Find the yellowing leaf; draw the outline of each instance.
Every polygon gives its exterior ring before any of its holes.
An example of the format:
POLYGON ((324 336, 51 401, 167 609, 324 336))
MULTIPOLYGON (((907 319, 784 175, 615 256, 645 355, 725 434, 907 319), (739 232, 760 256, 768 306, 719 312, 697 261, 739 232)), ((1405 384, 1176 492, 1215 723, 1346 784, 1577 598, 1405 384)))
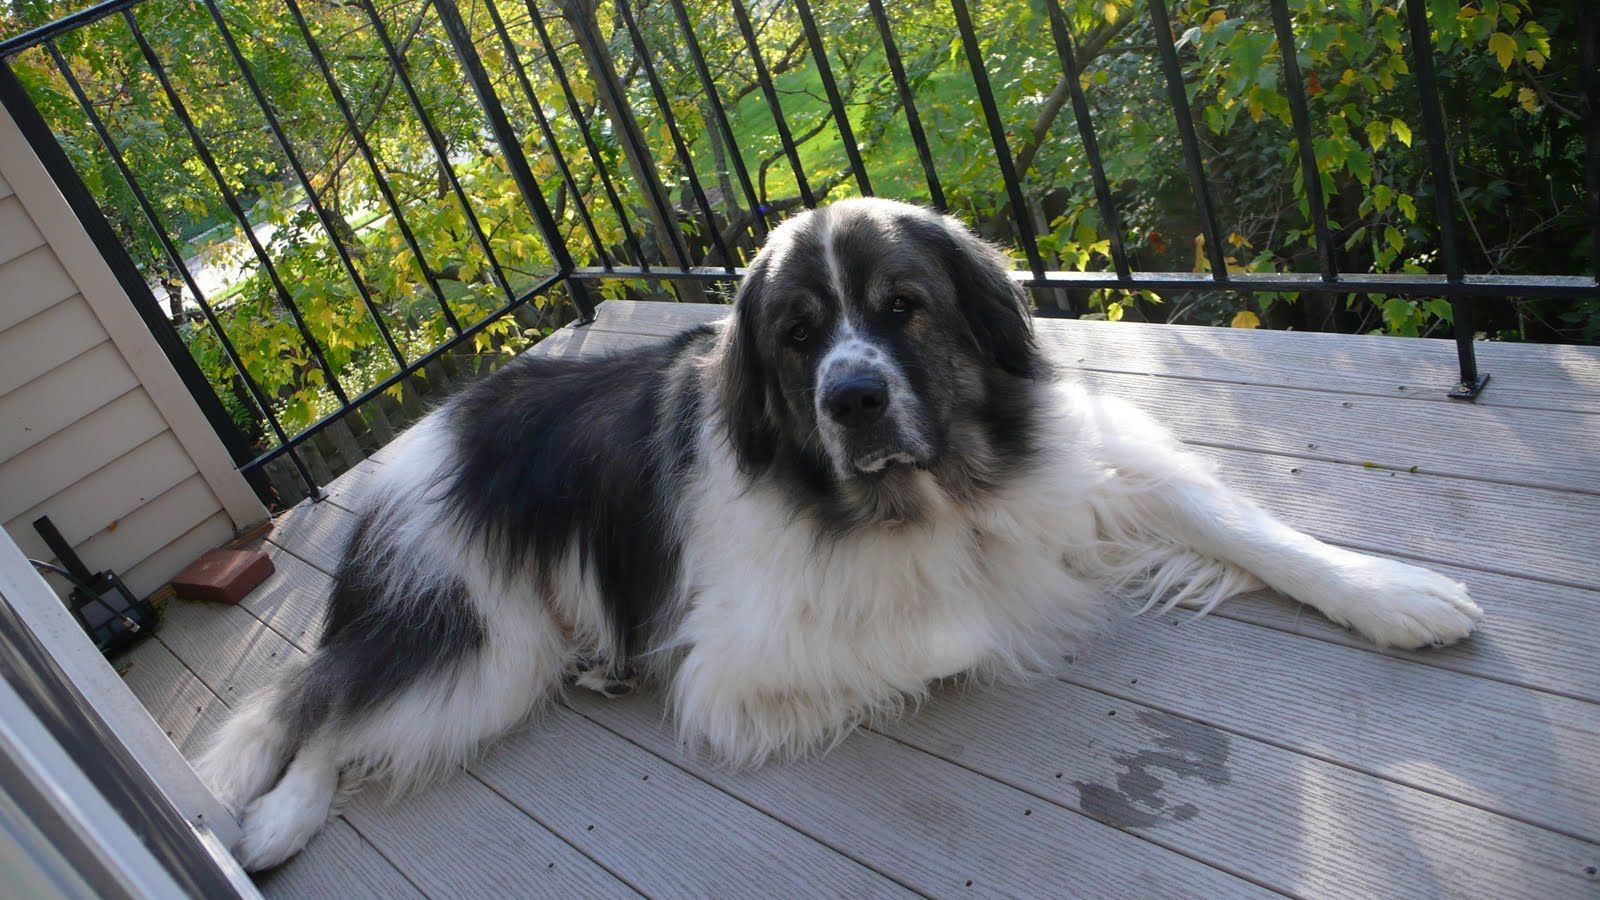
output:
POLYGON ((1525 62, 1537 70, 1542 70, 1547 60, 1546 56, 1537 50, 1529 49, 1524 56, 1525 62))
POLYGON ((1537 93, 1529 87, 1521 87, 1518 92, 1518 103, 1524 110, 1531 114, 1538 112, 1537 93))
POLYGON ((1254 312, 1247 310, 1240 310, 1232 319, 1230 326, 1234 328, 1258 328, 1261 324, 1259 317, 1254 312))
POLYGON ((1122 302, 1113 302, 1107 305, 1106 312, 1106 316, 1107 320, 1114 322, 1123 320, 1124 314, 1124 308, 1122 302))
POLYGON ((1226 11, 1219 9, 1212 12, 1211 14, 1203 24, 1202 29, 1208 32, 1215 28, 1219 24, 1226 20, 1226 11))
POLYGON ((1503 32, 1496 32, 1490 36, 1488 43, 1489 50, 1493 53, 1503 69, 1508 69, 1515 57, 1516 51, 1516 42, 1510 35, 1503 32))
POLYGON ((1402 119, 1396 118, 1391 120, 1390 127, 1391 131, 1398 140, 1408 147, 1412 145, 1412 132, 1408 125, 1402 119))
POLYGON ((1347 87, 1353 84, 1356 78, 1356 74, 1353 69, 1346 68, 1340 79, 1340 83, 1347 87))
POLYGON ((1120 11, 1115 4, 1107 2, 1101 8, 1101 15, 1108 24, 1115 24, 1118 20, 1120 16, 1120 11))
POLYGON ((1508 83, 1503 85, 1491 94, 1491 98, 1498 99, 1508 97, 1514 85, 1508 83))
POLYGON ((1388 136, 1388 125, 1381 119, 1368 120, 1366 130, 1370 146, 1374 149, 1380 148, 1388 136))

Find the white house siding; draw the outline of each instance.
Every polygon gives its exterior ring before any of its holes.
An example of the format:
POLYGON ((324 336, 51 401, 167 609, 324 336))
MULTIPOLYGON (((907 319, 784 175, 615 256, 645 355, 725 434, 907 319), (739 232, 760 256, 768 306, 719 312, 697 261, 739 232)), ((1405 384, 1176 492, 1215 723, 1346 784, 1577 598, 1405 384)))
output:
POLYGON ((29 557, 52 557, 30 523, 47 514, 92 569, 112 568, 141 596, 157 588, 195 557, 267 517, 266 509, 256 499, 85 232, 8 115, 0 109, 0 523, 29 557))

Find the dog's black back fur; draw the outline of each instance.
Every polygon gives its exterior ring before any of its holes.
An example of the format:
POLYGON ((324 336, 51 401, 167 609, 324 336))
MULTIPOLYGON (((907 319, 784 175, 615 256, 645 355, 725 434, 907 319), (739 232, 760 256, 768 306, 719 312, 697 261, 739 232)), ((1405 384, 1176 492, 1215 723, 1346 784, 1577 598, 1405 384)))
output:
POLYGON ((502 565, 533 565, 545 573, 575 549, 581 566, 596 582, 612 623, 619 666, 643 646, 653 617, 676 583, 679 548, 666 487, 670 475, 691 463, 695 442, 690 433, 698 414, 699 386, 686 379, 673 391, 672 369, 688 349, 712 341, 712 329, 702 327, 655 346, 602 360, 520 359, 462 394, 447 411, 457 446, 458 469, 451 474, 447 496, 458 521, 487 541, 502 565))
MULTIPOLYGON (((457 526, 489 547, 493 562, 509 571, 525 567, 547 574, 572 550, 597 586, 609 620, 615 654, 607 663, 619 678, 632 655, 645 647, 653 620, 675 586, 680 548, 664 485, 692 463, 702 396, 694 379, 673 379, 671 369, 689 352, 713 340, 711 328, 698 328, 656 345, 604 359, 565 360, 526 355, 461 390, 442 411, 457 463, 439 486, 413 485, 442 498, 457 526)), ((384 572, 368 571, 369 550, 387 539, 386 523, 370 510, 360 519, 346 547, 325 618, 320 655, 297 677, 294 731, 304 735, 329 718, 359 715, 408 685, 466 659, 483 644, 486 627, 466 599, 466 586, 453 580, 403 604, 404 622, 384 596, 384 572)))

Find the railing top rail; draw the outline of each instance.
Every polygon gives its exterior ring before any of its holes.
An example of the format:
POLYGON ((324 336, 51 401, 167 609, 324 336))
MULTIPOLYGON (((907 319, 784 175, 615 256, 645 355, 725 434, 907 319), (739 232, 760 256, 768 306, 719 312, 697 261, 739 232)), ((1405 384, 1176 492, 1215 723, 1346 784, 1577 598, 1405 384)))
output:
POLYGON ((36 27, 17 35, 0 41, 0 61, 7 58, 140 4, 146 0, 104 0, 102 2, 36 27))

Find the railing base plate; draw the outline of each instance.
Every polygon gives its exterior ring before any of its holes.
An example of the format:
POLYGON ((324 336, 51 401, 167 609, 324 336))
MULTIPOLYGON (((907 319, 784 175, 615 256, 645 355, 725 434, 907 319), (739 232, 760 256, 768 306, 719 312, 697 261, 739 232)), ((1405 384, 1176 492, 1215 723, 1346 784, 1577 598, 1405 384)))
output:
POLYGON ((1490 380, 1490 375, 1486 373, 1478 375, 1474 380, 1464 380, 1459 382, 1449 390, 1447 395, 1450 399, 1466 401, 1475 401, 1481 393, 1490 380))

